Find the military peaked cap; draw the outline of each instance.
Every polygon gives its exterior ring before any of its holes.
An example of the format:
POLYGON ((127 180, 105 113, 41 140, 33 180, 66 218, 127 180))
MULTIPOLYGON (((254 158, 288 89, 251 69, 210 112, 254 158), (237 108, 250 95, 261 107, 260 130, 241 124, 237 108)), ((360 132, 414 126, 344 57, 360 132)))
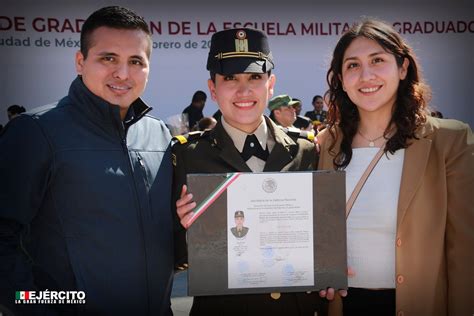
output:
POLYGON ((210 72, 225 75, 229 75, 243 73, 265 73, 274 68, 274 65, 267 37, 264 33, 259 30, 244 28, 232 29, 220 31, 214 34, 211 39, 211 45, 207 63, 207 68, 210 72))

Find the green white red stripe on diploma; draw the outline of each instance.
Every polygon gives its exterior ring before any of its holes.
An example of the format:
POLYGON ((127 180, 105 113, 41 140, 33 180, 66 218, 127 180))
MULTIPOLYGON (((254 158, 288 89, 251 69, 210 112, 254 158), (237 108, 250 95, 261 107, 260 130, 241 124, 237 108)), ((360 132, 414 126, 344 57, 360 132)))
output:
POLYGON ((191 218, 184 224, 187 229, 199 216, 203 214, 206 209, 223 193, 224 193, 229 186, 239 177, 241 173, 229 173, 224 181, 216 187, 216 189, 193 210, 193 214, 191 218))

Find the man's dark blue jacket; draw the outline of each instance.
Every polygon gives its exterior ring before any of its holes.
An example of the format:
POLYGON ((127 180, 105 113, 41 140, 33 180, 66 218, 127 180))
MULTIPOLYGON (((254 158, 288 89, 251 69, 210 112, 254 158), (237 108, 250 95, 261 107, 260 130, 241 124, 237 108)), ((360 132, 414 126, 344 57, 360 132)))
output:
POLYGON ((47 306, 52 311, 65 311, 77 314, 120 315, 166 315, 170 313, 170 292, 172 285, 173 261, 173 224, 171 206, 172 169, 169 144, 171 137, 163 122, 145 114, 150 110, 140 98, 132 104, 123 123, 120 118, 119 108, 92 94, 78 77, 72 84, 68 95, 55 106, 36 109, 35 113, 24 115, 11 121, 3 131, 0 140, 0 305, 22 307, 14 304, 15 291, 40 290, 68 290, 85 291, 87 304, 71 306, 47 306))

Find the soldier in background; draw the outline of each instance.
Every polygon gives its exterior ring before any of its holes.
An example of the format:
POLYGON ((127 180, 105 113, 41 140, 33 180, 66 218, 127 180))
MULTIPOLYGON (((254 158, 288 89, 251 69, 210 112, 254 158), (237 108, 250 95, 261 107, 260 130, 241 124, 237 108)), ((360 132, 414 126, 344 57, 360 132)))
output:
POLYGON ((300 129, 309 131, 313 131, 313 126, 312 122, 309 118, 299 114, 301 114, 302 107, 302 103, 301 100, 296 98, 292 98, 292 105, 295 110, 296 116, 296 120, 293 124, 293 126, 300 129))
POLYGON ((296 102, 293 102, 290 96, 286 95, 279 95, 269 100, 268 107, 271 112, 270 117, 274 122, 283 127, 294 127, 294 123, 296 120, 296 113, 293 104, 296 102))
POLYGON ((313 123, 314 128, 316 131, 322 129, 326 122, 327 115, 327 111, 324 110, 324 100, 322 96, 318 95, 317 95, 313 97, 312 104, 314 108, 314 110, 313 111, 309 111, 305 113, 305 116, 311 119, 313 123))

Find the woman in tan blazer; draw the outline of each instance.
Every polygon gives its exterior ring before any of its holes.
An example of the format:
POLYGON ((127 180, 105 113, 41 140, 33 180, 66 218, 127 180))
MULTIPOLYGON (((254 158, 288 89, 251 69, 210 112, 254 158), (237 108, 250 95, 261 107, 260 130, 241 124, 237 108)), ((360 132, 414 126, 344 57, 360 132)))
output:
POLYGON ((354 268, 355 276, 350 278, 347 298, 336 297, 329 311, 342 312, 342 302, 344 315, 473 315, 474 191, 474 137, 468 125, 458 121, 433 118, 426 115, 426 106, 430 91, 421 78, 413 51, 392 27, 382 21, 366 20, 356 25, 343 35, 336 46, 327 76, 329 89, 326 95, 328 103, 328 128, 317 136, 321 147, 319 169, 346 169, 347 197, 351 194, 353 188, 379 148, 383 147, 385 153, 373 170, 355 202, 347 221, 348 266, 354 268))

